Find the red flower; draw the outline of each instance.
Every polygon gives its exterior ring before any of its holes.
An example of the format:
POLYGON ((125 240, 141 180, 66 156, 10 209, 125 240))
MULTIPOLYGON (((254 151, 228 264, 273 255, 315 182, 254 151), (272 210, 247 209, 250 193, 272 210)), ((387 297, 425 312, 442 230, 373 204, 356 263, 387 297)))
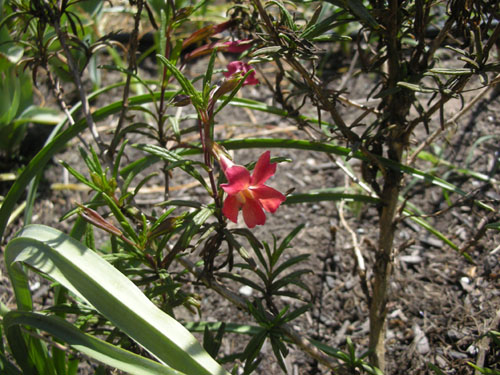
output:
POLYGON ((224 52, 233 53, 241 53, 247 50, 251 47, 253 40, 249 39, 244 39, 240 40, 232 41, 227 41, 221 44, 224 46, 220 49, 224 52))
POLYGON ((182 49, 183 49, 192 44, 216 34, 220 33, 231 27, 235 22, 232 20, 215 25, 209 25, 202 28, 196 31, 183 41, 182 49))
MULTIPOLYGON (((228 72, 223 73, 226 78, 229 78, 239 74, 242 78, 247 72, 253 69, 251 65, 248 64, 241 61, 233 61, 227 65, 228 72)), ((254 85, 259 84, 259 80, 256 78, 255 71, 254 71, 249 74, 242 85, 254 85)))
POLYGON ((207 44, 197 48, 185 56, 186 61, 195 58, 209 54, 216 48, 219 52, 236 53, 241 53, 247 50, 252 46, 253 40, 249 39, 243 39, 241 40, 231 41, 221 42, 223 41, 218 41, 207 44))
POLYGON ((266 151, 260 157, 256 165, 252 176, 246 168, 240 165, 236 165, 224 155, 221 155, 219 161, 229 183, 220 185, 228 195, 224 202, 222 211, 225 216, 230 220, 237 223, 239 210, 242 209, 244 221, 249 228, 253 228, 257 225, 261 225, 265 224, 266 218, 264 211, 274 213, 286 197, 278 191, 263 184, 276 172, 276 163, 270 163, 270 152, 266 151))

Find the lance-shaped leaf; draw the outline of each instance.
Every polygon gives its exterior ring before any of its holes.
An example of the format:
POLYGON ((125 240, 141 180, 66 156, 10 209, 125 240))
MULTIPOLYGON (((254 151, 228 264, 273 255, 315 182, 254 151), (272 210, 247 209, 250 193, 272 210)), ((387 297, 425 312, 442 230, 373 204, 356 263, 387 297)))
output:
POLYGON ((202 105, 202 101, 201 94, 196 90, 192 84, 182 73, 175 65, 163 56, 157 55, 161 63, 162 63, 170 70, 177 80, 183 89, 185 94, 189 95, 193 104, 198 108, 202 105))

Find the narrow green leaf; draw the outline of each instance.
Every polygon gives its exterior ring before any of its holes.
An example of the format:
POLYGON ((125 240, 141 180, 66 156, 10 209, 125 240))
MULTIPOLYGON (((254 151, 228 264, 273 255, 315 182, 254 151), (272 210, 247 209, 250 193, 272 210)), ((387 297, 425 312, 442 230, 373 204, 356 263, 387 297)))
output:
POLYGON ((67 170, 70 174, 74 176, 77 180, 86 185, 90 187, 91 189, 96 191, 97 192, 102 190, 99 187, 89 180, 84 176, 77 171, 64 161, 60 161, 60 162, 67 170))
MULTIPOLYGON (((300 255, 292 257, 281 263, 279 267, 274 270, 272 274, 272 279, 274 280, 277 276, 288 268, 296 264, 304 261, 309 258, 310 254, 300 254, 300 255)), ((303 271, 309 272, 311 272, 307 270, 303 271)))
POLYGON ((213 72, 215 61, 217 54, 217 50, 216 48, 212 50, 212 51, 205 75, 203 77, 203 83, 202 85, 203 89, 203 93, 204 105, 206 106, 208 102, 208 100, 210 89, 213 72))
POLYGON ((427 88, 420 86, 420 85, 402 81, 398 82, 397 81, 397 85, 404 88, 408 89, 412 91, 426 93, 431 93, 438 92, 438 90, 437 89, 427 88))
POLYGON ((247 72, 239 81, 236 87, 232 90, 230 94, 222 97, 222 102, 217 109, 214 114, 215 115, 221 111, 225 106, 231 102, 239 90, 240 90, 248 76, 253 73, 253 69, 247 72))
POLYGON ((293 20, 292 16, 288 10, 283 4, 278 1, 274 0, 271 0, 265 5, 269 4, 273 4, 280 8, 281 12, 283 15, 289 28, 292 30, 296 30, 297 28, 293 20))
POLYGON ((6 336, 11 352, 17 363, 21 367, 23 375, 37 375, 35 367, 29 355, 28 347, 27 347, 25 339, 19 326, 14 329, 9 330, 6 332, 6 336))
POLYGON ((134 161, 128 165, 123 167, 120 171, 120 175, 123 177, 124 181, 122 188, 122 194, 126 194, 127 191, 134 178, 140 173, 144 171, 147 168, 161 160, 160 158, 154 155, 149 155, 138 159, 134 161))
POLYGON ((310 24, 303 32, 299 37, 310 40, 323 34, 330 30, 334 27, 334 23, 337 19, 341 13, 338 12, 321 21, 318 23, 310 24))
POLYGON ((422 151, 418 154, 418 158, 422 160, 426 160, 431 162, 435 164, 443 165, 458 172, 459 173, 470 176, 481 181, 488 182, 498 185, 499 181, 489 176, 482 173, 478 172, 465 168, 460 168, 445 160, 437 157, 430 153, 426 151, 422 151))
POLYGON ((192 165, 198 165, 205 169, 206 169, 206 165, 203 163, 185 159, 177 153, 173 152, 161 147, 153 145, 145 144, 137 144, 132 146, 144 151, 161 158, 162 159, 176 164, 174 165, 183 170, 194 178, 209 192, 211 192, 211 189, 205 181, 201 175, 192 165))
POLYGON ((336 201, 359 202, 375 204, 381 201, 377 198, 364 195, 341 193, 332 193, 326 192, 324 193, 315 193, 293 194, 289 195, 286 200, 283 204, 287 205, 291 204, 306 203, 326 201, 336 201))
POLYGON ((179 71, 175 65, 174 65, 167 59, 163 56, 157 55, 160 61, 170 70, 177 80, 187 95, 189 95, 193 104, 196 108, 200 108, 203 104, 202 99, 200 94, 194 87, 190 81, 179 71))
MULTIPOLYGON (((250 269, 255 270, 257 267, 254 259, 250 255, 243 245, 238 241, 231 231, 224 229, 224 234, 225 238, 229 245, 236 249, 240 255, 248 265, 250 269)), ((259 259, 265 268, 267 273, 267 266, 264 261, 261 257, 260 250, 258 246, 254 246, 254 250, 259 259)), ((250 237, 244 237, 248 239, 250 237)))
POLYGON ((116 181, 118 181, 118 175, 120 168, 122 158, 124 154, 125 148, 129 140, 125 140, 121 145, 117 153, 115 158, 113 167, 112 176, 115 180, 116 181))
POLYGON ((500 231, 500 222, 496 222, 494 223, 490 223, 486 225, 486 228, 491 229, 495 229, 499 231, 500 231))
POLYGON ((120 209, 113 198, 104 193, 103 192, 102 197, 119 223, 122 228, 135 243, 139 243, 139 238, 137 234, 134 229, 120 209))
POLYGON ((279 46, 267 46, 269 47, 264 47, 252 52, 252 57, 261 55, 276 54, 282 51, 283 47, 279 46))
POLYGON ((281 369, 286 373, 287 370, 284 362, 284 358, 288 352, 285 345, 281 340, 280 338, 276 338, 275 336, 271 336, 270 339, 272 349, 276 359, 281 369))
POLYGON ((169 15, 170 14, 167 15, 164 9, 160 9, 160 24, 159 39, 159 43, 158 50, 161 51, 165 51, 165 50, 167 46, 167 26, 169 15))
POLYGON ((435 374, 440 375, 446 375, 440 368, 431 363, 428 363, 428 367, 433 371, 434 371, 435 374))
POLYGON ((370 12, 364 5, 362 0, 340 0, 343 2, 348 5, 348 6, 353 12, 357 16, 363 21, 368 24, 375 29, 379 29, 380 26, 370 12))
POLYGON ((272 261, 271 266, 274 267, 284 250, 286 250, 293 239, 305 226, 305 224, 301 224, 296 227, 284 238, 280 244, 279 248, 274 252, 271 261, 272 261))
POLYGON ((244 352, 243 357, 246 360, 245 365, 245 372, 250 373, 254 359, 257 357, 264 343, 267 336, 267 331, 261 331, 252 337, 251 341, 247 345, 244 352))
MULTIPOLYGON (((225 323, 225 332, 235 333, 238 334, 254 335, 264 330, 259 326, 249 325, 247 324, 233 323, 225 323)), ((198 322, 187 322, 183 325, 192 332, 203 332, 207 326, 207 328, 212 331, 216 331, 220 326, 220 322, 211 322, 202 321, 198 322)))
MULTIPOLYGON (((454 250, 456 251, 460 251, 459 247, 456 245, 443 234, 431 225, 425 220, 424 219, 417 216, 410 216, 410 219, 425 229, 438 238, 444 242, 454 250)), ((473 261, 469 254, 465 253, 462 254, 468 261, 473 262, 473 261)), ((409 213, 405 211, 405 215, 409 215, 409 213)))
POLYGON ((472 69, 466 68, 433 68, 429 70, 429 72, 437 74, 452 75, 470 75, 476 72, 472 69))
POLYGON ((216 357, 220 349, 222 342, 222 338, 224 334, 225 328, 225 324, 221 322, 219 328, 217 331, 217 335, 214 337, 208 327, 205 328, 203 339, 203 347, 212 357, 216 357))
POLYGON ((273 293, 280 290, 282 288, 288 286, 292 284, 295 284, 295 280, 298 280, 301 275, 313 272, 310 270, 297 270, 282 278, 272 284, 271 289, 273 293))
POLYGON ((229 279, 236 281, 236 282, 250 287, 255 290, 260 292, 265 295, 265 290, 256 283, 243 276, 233 273, 226 273, 224 272, 219 274, 221 275, 219 276, 229 279))
POLYGON ((195 201, 183 200, 167 200, 157 205, 162 206, 171 206, 186 207, 190 207, 194 208, 199 209, 203 207, 203 204, 199 202, 195 201))
POLYGON ((349 10, 362 21, 375 29, 379 29, 380 25, 377 22, 373 17, 368 9, 364 5, 362 0, 327 0, 327 1, 344 9, 349 10))
POLYGON ((0 93, 2 97, 2 101, 0 101, 0 124, 8 124, 14 119, 19 108, 21 97, 21 78, 18 77, 13 67, 9 67, 1 76, 2 80, 2 85, 0 85, 0 93))
POLYGON ((237 263, 233 265, 235 268, 239 268, 244 270, 248 270, 254 273, 262 280, 264 284, 266 284, 268 280, 267 271, 264 270, 264 271, 259 268, 253 267, 249 264, 245 263, 237 263))

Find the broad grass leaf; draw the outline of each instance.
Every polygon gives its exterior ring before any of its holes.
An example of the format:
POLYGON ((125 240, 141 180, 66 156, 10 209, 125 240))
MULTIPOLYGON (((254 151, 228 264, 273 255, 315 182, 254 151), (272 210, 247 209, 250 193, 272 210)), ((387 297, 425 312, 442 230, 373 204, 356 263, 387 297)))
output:
POLYGON ((190 374, 211 375, 227 375, 226 371, 206 353, 198 342, 182 325, 159 309, 124 275, 94 252, 58 230, 40 225, 30 225, 21 230, 5 249, 5 259, 11 279, 24 280, 27 286, 26 276, 20 263, 27 264, 50 277, 93 306, 117 327, 137 342, 157 358, 179 371, 190 374))
POLYGON ((164 365, 118 347, 83 332, 68 322, 56 316, 50 316, 32 312, 12 311, 4 317, 4 326, 8 329, 18 326, 29 326, 47 332, 52 336, 66 343, 76 350, 107 365, 128 373, 139 375, 182 375, 184 374, 164 365))

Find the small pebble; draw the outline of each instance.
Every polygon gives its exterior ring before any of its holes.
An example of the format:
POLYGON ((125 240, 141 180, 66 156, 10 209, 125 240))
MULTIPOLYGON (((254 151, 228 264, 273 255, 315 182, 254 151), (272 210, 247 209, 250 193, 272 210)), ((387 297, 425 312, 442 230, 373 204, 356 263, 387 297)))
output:
POLYGON ((465 291, 469 292, 473 290, 473 285, 472 287, 470 278, 464 276, 460 278, 460 284, 465 291))
POLYGON ((417 264, 422 262, 422 257, 421 257, 417 255, 408 255, 404 256, 401 256, 400 259, 402 262, 412 264, 417 264))
POLYGON ((31 282, 29 286, 31 291, 33 292, 39 289, 41 285, 40 282, 36 281, 32 283, 31 282))
POLYGON ((429 238, 423 238, 422 237, 421 242, 428 246, 437 248, 441 248, 443 247, 443 243, 441 240, 431 237, 427 237, 429 238))
POLYGON ((471 356, 475 356, 477 355, 479 351, 478 347, 474 345, 470 345, 467 349, 467 353, 471 355, 471 356))
POLYGON ((249 297, 253 294, 253 290, 250 286, 244 285, 239 289, 239 293, 245 296, 249 297))
POLYGON ((459 352, 454 350, 450 350, 449 353, 453 358, 458 359, 464 359, 468 358, 467 354, 459 352))
POLYGON ((439 355, 437 355, 435 359, 435 363, 437 367, 442 368, 446 367, 447 365, 447 363, 445 359, 439 355))
POLYGON ((352 289, 355 285, 356 284, 354 280, 355 279, 350 279, 346 281, 344 286, 347 291, 352 289))
POLYGON ((312 158, 308 158, 306 161, 306 163, 310 166, 315 166, 316 164, 316 160, 312 158))
POLYGON ((415 333, 414 342, 415 342, 417 351, 421 354, 424 355, 430 352, 430 347, 428 339, 425 334, 422 330, 419 325, 415 324, 413 327, 414 335, 415 333))
POLYGON ((326 283, 329 288, 333 289, 335 285, 335 279, 331 276, 326 276, 326 283))

